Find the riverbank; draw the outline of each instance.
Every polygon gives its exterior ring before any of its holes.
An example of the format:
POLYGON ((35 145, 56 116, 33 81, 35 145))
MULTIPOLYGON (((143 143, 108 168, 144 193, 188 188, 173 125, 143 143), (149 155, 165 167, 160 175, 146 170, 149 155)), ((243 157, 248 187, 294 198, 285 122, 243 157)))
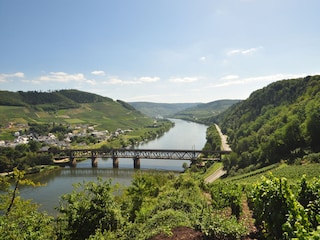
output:
MULTIPOLYGON (((37 166, 24 170, 26 175, 30 174, 34 174, 44 172, 42 171, 52 170, 60 168, 59 166, 51 165, 41 165, 37 166)), ((0 175, 1 177, 10 176, 13 174, 13 171, 9 171, 11 172, 6 172, 0 173, 0 175)))

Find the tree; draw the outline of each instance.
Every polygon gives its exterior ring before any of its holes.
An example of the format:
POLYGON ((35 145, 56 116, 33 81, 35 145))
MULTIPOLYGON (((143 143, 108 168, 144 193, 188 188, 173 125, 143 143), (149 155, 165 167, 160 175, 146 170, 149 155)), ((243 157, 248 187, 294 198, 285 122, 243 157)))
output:
POLYGON ((55 230, 54 219, 45 213, 41 213, 37 211, 38 206, 27 200, 22 200, 19 196, 18 186, 23 185, 29 185, 36 186, 40 185, 24 178, 24 171, 19 171, 16 167, 13 172, 14 188, 10 188, 10 181, 9 177, 0 177, 0 187, 1 191, 0 198, 0 213, 4 213, 0 217, 0 239, 38 239, 56 239, 55 230))
POLYGON ((31 142, 30 140, 28 144, 29 146, 29 150, 32 152, 36 152, 40 150, 41 144, 37 141, 31 140, 31 142))
POLYGON ((320 140, 320 106, 314 106, 311 106, 307 117, 306 124, 307 133, 309 134, 311 142, 311 147, 315 150, 320 150, 319 144, 320 140))
POLYGON ((299 120, 295 118, 296 119, 291 120, 288 124, 287 123, 284 129, 284 143, 286 146, 286 150, 288 151, 288 155, 292 155, 292 157, 296 157, 296 152, 295 154, 296 149, 303 147, 303 139, 300 128, 300 124, 299 120))
POLYGON ((62 214, 59 218, 59 222, 61 230, 60 235, 62 238, 73 239, 85 239, 94 234, 99 229, 109 231, 115 231, 122 225, 122 219, 119 204, 117 204, 112 193, 111 180, 107 181, 103 181, 100 177, 97 182, 90 182, 74 185, 75 188, 73 192, 62 196, 60 204, 59 211, 62 214))
POLYGON ((10 171, 11 167, 12 169, 11 161, 5 156, 0 156, 0 172, 6 172, 10 171))
POLYGON ((157 183, 155 179, 152 175, 144 174, 136 174, 133 179, 132 182, 131 186, 127 189, 127 193, 131 200, 132 206, 130 206, 129 213, 129 218, 132 222, 135 220, 137 212, 139 212, 144 201, 149 197, 154 197, 158 196, 159 192, 159 186, 157 183))

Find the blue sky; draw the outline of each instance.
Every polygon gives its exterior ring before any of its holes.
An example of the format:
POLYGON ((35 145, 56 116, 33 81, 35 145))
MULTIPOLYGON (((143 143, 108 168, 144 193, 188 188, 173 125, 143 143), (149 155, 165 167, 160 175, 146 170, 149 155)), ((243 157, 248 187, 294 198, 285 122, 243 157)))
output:
POLYGON ((133 0, 56 0, 52 1, 36 0, 0 0, 0 89, 14 91, 76 89, 96 93, 110 98, 129 101, 170 102, 209 102, 220 99, 245 99, 254 91, 267 85, 273 81, 320 74, 320 29, 319 0, 133 0))

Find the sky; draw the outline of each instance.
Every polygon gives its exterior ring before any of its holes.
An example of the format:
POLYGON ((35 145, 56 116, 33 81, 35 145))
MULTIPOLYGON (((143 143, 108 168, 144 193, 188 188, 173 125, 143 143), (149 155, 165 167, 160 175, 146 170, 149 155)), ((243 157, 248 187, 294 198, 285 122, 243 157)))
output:
POLYGON ((252 92, 278 80, 296 78, 320 74, 320 0, 120 0, 56 0, 52 1, 36 0, 0 0, 0 90, 17 91, 49 91, 65 89, 75 89, 94 93, 117 100, 132 102, 140 101, 168 103, 199 102, 205 103, 222 99, 247 99, 252 92))

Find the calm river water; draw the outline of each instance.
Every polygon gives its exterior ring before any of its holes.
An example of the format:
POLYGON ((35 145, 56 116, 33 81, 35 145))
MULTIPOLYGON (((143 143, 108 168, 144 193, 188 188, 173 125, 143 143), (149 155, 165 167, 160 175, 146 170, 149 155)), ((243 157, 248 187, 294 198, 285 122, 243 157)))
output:
MULTIPOLYGON (((61 195, 71 192, 73 188, 72 184, 79 182, 96 180, 98 176, 104 179, 112 179, 112 183, 118 183, 124 185, 129 185, 133 175, 136 170, 133 169, 133 159, 119 159, 119 169, 113 169, 112 164, 112 159, 98 159, 98 168, 91 168, 91 159, 89 159, 78 163, 75 168, 65 167, 56 171, 52 171, 42 174, 32 176, 33 180, 46 185, 42 187, 20 187, 21 196, 26 199, 31 199, 35 202, 41 205, 40 210, 44 210, 51 214, 57 214, 54 208, 59 206, 59 200, 61 195)), ((152 141, 140 145, 139 148, 144 149, 202 149, 206 141, 206 132, 207 126, 191 122, 175 119, 170 119, 175 122, 175 127, 161 137, 152 141)), ((187 161, 176 160, 163 160, 141 159, 141 170, 147 170, 182 171, 182 164, 187 161)))

